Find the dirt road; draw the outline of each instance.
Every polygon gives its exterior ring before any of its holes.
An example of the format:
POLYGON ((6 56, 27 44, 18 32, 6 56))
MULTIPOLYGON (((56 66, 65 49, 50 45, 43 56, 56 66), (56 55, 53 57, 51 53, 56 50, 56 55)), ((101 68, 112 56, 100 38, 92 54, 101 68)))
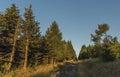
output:
MULTIPOLYGON (((76 66, 78 66, 74 63, 67 63, 63 66, 59 66, 59 70, 56 72, 56 76, 53 76, 54 77, 76 77, 76 66)), ((52 76, 51 76, 51 77, 52 77, 52 76)))

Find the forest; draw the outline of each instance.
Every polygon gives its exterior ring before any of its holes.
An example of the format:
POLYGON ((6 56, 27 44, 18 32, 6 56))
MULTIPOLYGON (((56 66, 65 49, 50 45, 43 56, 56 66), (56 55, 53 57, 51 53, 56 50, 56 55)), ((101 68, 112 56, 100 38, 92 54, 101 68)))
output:
POLYGON ((114 37, 109 34, 108 33, 110 27, 107 23, 99 24, 97 29, 95 29, 94 33, 92 33, 90 38, 93 43, 94 44, 84 45, 82 46, 79 54, 77 59, 77 57, 74 49, 71 40, 64 40, 62 36, 62 32, 60 31, 58 23, 56 21, 52 21, 50 25, 47 29, 45 34, 43 35, 42 36, 40 22, 37 21, 34 15, 34 10, 33 12, 31 3, 27 8, 26 7, 23 14, 21 14, 19 8, 14 4, 13 3, 10 7, 6 8, 4 12, 0 12, 0 77, 119 77, 120 67, 119 68, 120 60, 120 42, 119 42, 117 37, 114 37))
POLYGON ((19 68, 23 68, 25 71, 29 66, 29 68, 33 68, 40 65, 51 64, 55 64, 59 62, 63 62, 69 60, 75 60, 76 58, 75 50, 73 49, 72 42, 69 40, 63 40, 62 36, 62 32, 60 32, 59 27, 56 21, 53 21, 50 26, 47 30, 45 34, 46 35, 41 35, 40 27, 40 23, 36 20, 32 10, 32 5, 31 5, 27 8, 25 8, 25 11, 22 16, 20 12, 20 11, 16 5, 14 4, 13 3, 10 7, 6 8, 6 10, 0 14, 0 71, 4 73, 4 72, 14 70, 19 68))

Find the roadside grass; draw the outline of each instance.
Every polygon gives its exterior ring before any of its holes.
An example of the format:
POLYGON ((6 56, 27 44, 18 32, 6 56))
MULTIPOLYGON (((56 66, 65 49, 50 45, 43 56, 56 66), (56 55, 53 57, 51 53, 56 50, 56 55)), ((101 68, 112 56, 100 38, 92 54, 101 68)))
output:
POLYGON ((54 65, 54 66, 50 64, 51 65, 41 65, 35 68, 27 68, 27 70, 24 70, 20 68, 13 71, 11 71, 7 73, 4 74, 0 72, 0 77, 50 77, 50 74, 53 69, 54 71, 54 68, 58 65, 54 65))
POLYGON ((111 62, 103 62, 99 59, 94 59, 92 60, 84 61, 78 64, 77 67, 77 73, 76 71, 77 77, 120 77, 120 60, 111 62))
POLYGON ((31 77, 50 77, 51 75, 51 73, 49 72, 45 72, 47 73, 40 73, 30 76, 31 77))
MULTIPOLYGON (((40 73, 42 72, 39 72, 30 76, 31 77, 58 77, 58 76, 60 73, 60 71, 64 71, 68 68, 67 63, 60 63, 56 65, 55 65, 53 69, 45 72, 40 73)), ((48 69, 50 68, 45 68, 48 69)), ((63 75, 62 77, 64 77, 63 75)), ((42 70, 42 69, 41 68, 41 70, 42 70)))

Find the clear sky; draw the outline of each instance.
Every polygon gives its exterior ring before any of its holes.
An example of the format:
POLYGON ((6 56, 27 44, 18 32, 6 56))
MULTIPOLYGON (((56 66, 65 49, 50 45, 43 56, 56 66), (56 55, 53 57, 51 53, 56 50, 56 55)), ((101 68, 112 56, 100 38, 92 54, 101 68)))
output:
POLYGON ((78 54, 80 50, 82 45, 84 44, 88 45, 92 43, 90 39, 91 35, 89 34, 94 33, 95 29, 97 29, 97 25, 100 24, 106 23, 109 24, 110 28, 109 32, 107 33, 113 36, 118 36, 116 37, 120 38, 120 0, 0 0, 0 11, 2 12, 13 3, 15 3, 18 7, 20 9, 21 15, 24 11, 24 8, 29 6, 29 4, 32 4, 33 6, 33 10, 35 17, 36 15, 36 20, 40 22, 40 25, 42 34, 45 34, 46 29, 50 26, 51 22, 55 20, 58 24, 61 31, 63 35, 63 39, 67 40, 71 40, 74 48, 75 49, 77 54, 78 54))

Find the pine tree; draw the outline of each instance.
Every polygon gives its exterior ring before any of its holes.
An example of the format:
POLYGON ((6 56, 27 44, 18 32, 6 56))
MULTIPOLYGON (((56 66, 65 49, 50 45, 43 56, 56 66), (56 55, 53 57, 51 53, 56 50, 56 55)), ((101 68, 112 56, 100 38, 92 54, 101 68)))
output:
POLYGON ((102 43, 104 39, 108 36, 107 33, 107 32, 109 29, 109 25, 107 24, 100 24, 99 26, 98 24, 98 29, 95 30, 95 34, 91 34, 91 39, 94 43, 95 45, 96 57, 102 56, 100 55, 103 53, 102 50, 102 43))

